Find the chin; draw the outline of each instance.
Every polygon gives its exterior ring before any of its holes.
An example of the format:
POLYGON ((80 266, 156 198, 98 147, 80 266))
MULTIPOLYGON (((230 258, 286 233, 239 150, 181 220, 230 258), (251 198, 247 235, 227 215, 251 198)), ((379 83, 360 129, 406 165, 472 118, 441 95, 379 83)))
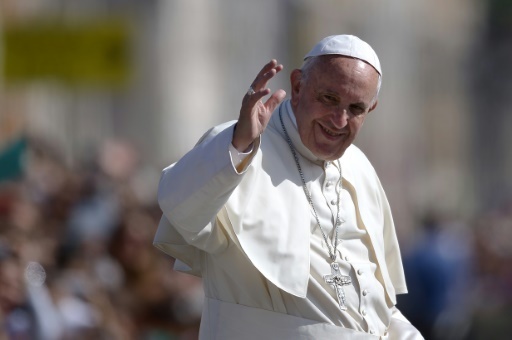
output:
POLYGON ((330 153, 317 152, 316 151, 315 156, 324 161, 333 161, 338 159, 343 155, 344 151, 344 149, 342 152, 330 153))
POLYGON ((322 160, 327 161, 334 161, 340 158, 343 154, 339 154, 341 155, 337 155, 329 157, 323 157, 322 160))
POLYGON ((323 142, 317 143, 313 143, 311 150, 316 157, 322 160, 327 161, 333 161, 338 159, 344 154, 346 150, 352 143, 347 144, 348 140, 345 139, 344 141, 339 141, 335 143, 327 143, 323 142))

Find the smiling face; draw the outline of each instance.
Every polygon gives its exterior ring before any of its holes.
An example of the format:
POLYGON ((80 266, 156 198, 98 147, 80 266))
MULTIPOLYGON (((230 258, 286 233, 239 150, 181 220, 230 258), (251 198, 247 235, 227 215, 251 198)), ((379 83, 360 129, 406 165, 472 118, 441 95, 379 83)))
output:
POLYGON ((373 67, 358 59, 335 55, 337 56, 322 56, 315 58, 305 72, 295 69, 291 75, 292 96, 291 103, 297 121, 298 131, 303 143, 314 155, 323 160, 335 160, 342 156, 345 151, 354 140, 362 126, 368 112, 372 111, 377 105, 376 98, 379 75, 373 67))

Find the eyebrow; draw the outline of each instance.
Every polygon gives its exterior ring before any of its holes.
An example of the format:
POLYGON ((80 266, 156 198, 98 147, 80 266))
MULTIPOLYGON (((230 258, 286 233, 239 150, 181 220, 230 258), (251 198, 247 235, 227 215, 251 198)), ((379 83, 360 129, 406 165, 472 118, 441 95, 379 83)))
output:
POLYGON ((352 103, 349 105, 354 106, 358 106, 365 110, 366 110, 368 106, 364 103, 362 102, 358 102, 356 103, 352 103))
MULTIPOLYGON (((321 89, 314 92, 318 95, 325 94, 333 95, 337 97, 341 97, 341 95, 339 93, 328 88, 324 89, 321 89)), ((363 110, 367 110, 369 106, 363 102, 354 102, 356 103, 351 103, 348 105, 353 106, 360 106, 363 110)))

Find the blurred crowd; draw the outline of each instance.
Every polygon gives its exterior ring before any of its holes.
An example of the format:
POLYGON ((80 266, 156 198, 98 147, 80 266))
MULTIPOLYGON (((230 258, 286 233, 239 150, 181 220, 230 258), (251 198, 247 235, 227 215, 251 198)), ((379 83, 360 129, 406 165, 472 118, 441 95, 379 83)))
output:
POLYGON ((118 140, 107 141, 98 153, 82 164, 71 169, 52 148, 41 141, 30 140, 23 154, 23 173, 0 183, 0 339, 37 339, 46 340, 81 339, 196 339, 202 303, 202 288, 198 278, 172 271, 173 259, 153 248, 152 241, 161 214, 155 199, 159 173, 144 167, 136 150, 130 143, 118 140))
POLYGON ((468 339, 504 340, 511 338, 512 328, 512 201, 507 201, 487 211, 477 214, 469 221, 463 221, 452 217, 429 214, 418 224, 420 229, 403 253, 404 267, 409 293, 398 297, 398 307, 422 333, 426 339, 451 340, 468 339))
MULTIPOLYGON (((159 172, 146 168, 131 143, 118 140, 107 141, 102 148, 79 166, 69 167, 52 148, 41 141, 29 140, 24 155, 23 173, 0 182, 0 339, 40 339, 44 340, 83 339, 196 339, 202 304, 202 289, 199 279, 172 270, 173 259, 161 253, 151 245, 161 213, 155 200, 159 172)), ((409 289, 409 295, 400 296, 398 306, 428 339, 509 339, 512 331, 512 201, 465 221, 452 217, 430 214, 413 227, 418 231, 403 251, 404 263, 409 289)))

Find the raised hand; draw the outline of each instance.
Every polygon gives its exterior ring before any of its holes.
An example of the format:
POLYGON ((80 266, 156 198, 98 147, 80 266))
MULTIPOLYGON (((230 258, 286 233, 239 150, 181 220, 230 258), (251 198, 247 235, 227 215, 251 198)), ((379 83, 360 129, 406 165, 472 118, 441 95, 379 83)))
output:
POLYGON ((269 80, 273 78, 277 73, 283 69, 283 65, 278 64, 274 58, 262 68, 253 82, 249 90, 243 98, 240 114, 233 136, 232 144, 238 151, 242 152, 246 150, 253 142, 265 129, 273 111, 284 99, 286 95, 285 91, 281 89, 276 91, 263 103, 261 99, 265 96, 271 93, 270 89, 266 87, 269 80))

